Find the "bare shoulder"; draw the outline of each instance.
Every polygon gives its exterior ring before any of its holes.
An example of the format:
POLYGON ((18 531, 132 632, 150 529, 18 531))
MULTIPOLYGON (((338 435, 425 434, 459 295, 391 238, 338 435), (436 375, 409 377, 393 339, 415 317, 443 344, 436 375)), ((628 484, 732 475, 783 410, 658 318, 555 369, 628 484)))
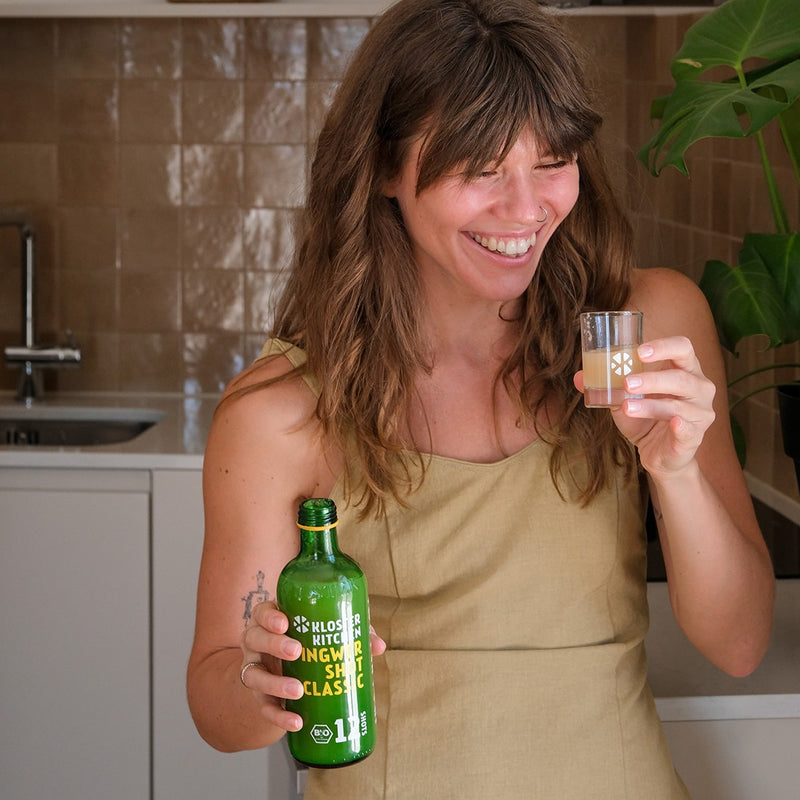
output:
POLYGON ((259 359, 233 379, 223 395, 215 415, 208 441, 206 456, 214 464, 218 460, 228 461, 226 469, 246 472, 283 489, 294 488, 298 496, 309 496, 325 481, 326 461, 319 423, 315 416, 316 396, 300 375, 290 375, 293 366, 283 355, 259 359))
POLYGON ((682 273, 667 268, 653 268, 634 271, 629 307, 644 311, 645 323, 645 338, 656 338, 675 335, 685 335, 692 339, 712 337, 716 347, 716 335, 712 317, 705 297, 695 282, 682 273))

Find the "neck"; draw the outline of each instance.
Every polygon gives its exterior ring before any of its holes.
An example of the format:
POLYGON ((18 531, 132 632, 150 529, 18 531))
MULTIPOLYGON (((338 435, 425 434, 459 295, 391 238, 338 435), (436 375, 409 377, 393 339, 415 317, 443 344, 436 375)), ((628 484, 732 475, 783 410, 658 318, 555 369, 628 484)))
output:
POLYGON ((519 326, 512 320, 514 312, 511 304, 497 304, 490 305, 461 306, 426 315, 424 326, 430 354, 431 367, 444 363, 458 361, 485 369, 489 367, 493 373, 512 350, 518 336, 519 326))

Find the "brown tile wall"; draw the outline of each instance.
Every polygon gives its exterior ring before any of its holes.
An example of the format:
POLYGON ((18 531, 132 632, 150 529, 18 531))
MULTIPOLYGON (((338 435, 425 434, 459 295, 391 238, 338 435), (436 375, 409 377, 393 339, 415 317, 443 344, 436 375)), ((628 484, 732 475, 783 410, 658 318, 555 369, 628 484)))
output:
MULTIPOLYGON (((106 391, 217 392, 257 351, 269 324, 272 299, 291 250, 293 216, 304 192, 308 149, 345 61, 370 26, 368 19, 201 19, 0 20, 0 206, 25 205, 34 208, 39 234, 39 340, 61 340, 69 328, 85 353, 82 367, 47 376, 51 388, 106 391)), ((634 156, 648 136, 650 100, 670 88, 668 62, 693 17, 571 18, 568 22, 587 52, 600 105, 606 117, 603 136, 618 188, 631 206, 642 266, 667 265, 698 278, 707 258, 734 259, 744 230, 771 227, 757 155, 749 142, 700 144, 690 151, 690 181, 672 170, 653 180, 634 156)), ((14 229, 0 228, 0 346, 19 341, 19 247, 14 229)), ((751 436, 750 470, 787 493, 798 495, 777 437, 751 436)), ((749 402, 742 420, 762 432, 778 430, 773 400, 768 392, 749 402)), ((0 389, 13 389, 15 373, 0 369, 0 389)), ((733 375, 753 359, 749 352, 729 364, 733 375)), ((800 202, 795 193, 790 200, 795 219, 800 202)), ((782 166, 782 181, 790 182, 789 166, 782 166)))
MULTIPOLYGON (((38 233, 39 341, 59 340, 71 329, 86 358, 80 369, 48 374, 50 383, 66 389, 114 391, 218 392, 257 350, 270 320, 270 299, 291 249, 293 216, 305 189, 307 150, 343 64, 369 27, 367 19, 175 19, 163 20, 0 20, 0 206, 29 206, 35 210, 38 233)), ((0 227, 0 345, 20 340, 19 246, 15 229, 0 227)), ((12 389, 16 374, 0 370, 0 388, 12 389)))

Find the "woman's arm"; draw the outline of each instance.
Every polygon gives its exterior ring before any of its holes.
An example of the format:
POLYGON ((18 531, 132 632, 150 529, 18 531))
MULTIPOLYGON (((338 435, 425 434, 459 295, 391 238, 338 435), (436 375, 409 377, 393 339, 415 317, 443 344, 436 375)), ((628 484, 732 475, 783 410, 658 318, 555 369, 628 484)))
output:
MULTIPOLYGON (((274 607, 277 578, 285 563, 296 555, 300 547, 295 517, 300 500, 329 493, 336 478, 322 448, 318 427, 312 416, 316 399, 302 380, 294 378, 241 396, 226 399, 215 414, 206 449, 203 476, 205 535, 198 587, 195 637, 187 671, 187 686, 190 709, 199 732, 209 744, 223 751, 260 748, 278 740, 286 730, 299 728, 299 717, 282 709, 281 698, 297 698, 303 693, 299 681, 281 676, 280 660, 299 657, 299 644, 285 635, 287 618, 274 607), (240 675, 244 663, 260 660, 265 667, 247 669, 244 687, 240 675), (247 597, 267 600, 248 607, 247 597), (260 587, 265 594, 250 595, 260 587)), ((235 386, 256 382, 288 370, 288 362, 281 358, 258 364, 246 372, 235 386)))
POLYGON ((614 417, 619 427, 636 445, 647 474, 665 560, 673 613, 687 636, 708 659, 731 675, 746 676, 759 664, 769 642, 774 596, 774 573, 735 451, 730 430, 725 371, 714 323, 702 293, 688 278, 668 270, 638 271, 630 304, 644 312, 646 344, 639 350, 642 361, 657 368, 634 377, 641 385, 628 387, 646 396, 640 401, 627 401, 614 417))

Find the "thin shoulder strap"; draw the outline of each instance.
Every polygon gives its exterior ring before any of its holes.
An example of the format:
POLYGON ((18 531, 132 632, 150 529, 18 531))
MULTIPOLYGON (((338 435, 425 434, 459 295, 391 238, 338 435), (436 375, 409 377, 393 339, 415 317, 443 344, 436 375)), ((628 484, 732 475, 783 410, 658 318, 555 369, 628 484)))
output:
MULTIPOLYGON (((298 347, 284 340, 272 338, 266 341, 257 359, 258 360, 266 357, 282 355, 296 368, 305 365, 307 358, 305 351, 298 347)), ((304 380, 316 397, 319 397, 319 384, 316 378, 307 373, 302 376, 304 380)))

